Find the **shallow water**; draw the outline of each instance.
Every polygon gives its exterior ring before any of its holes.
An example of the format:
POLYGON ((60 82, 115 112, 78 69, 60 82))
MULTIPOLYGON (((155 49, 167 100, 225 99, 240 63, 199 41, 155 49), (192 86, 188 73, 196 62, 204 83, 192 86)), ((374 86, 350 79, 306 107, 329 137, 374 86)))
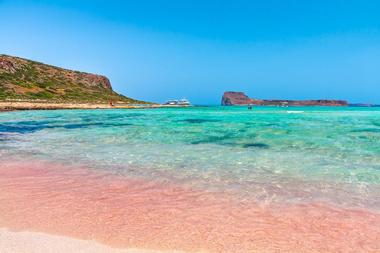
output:
MULTIPOLYGON (((28 180, 13 181, 20 184, 11 183, 6 178, 15 178, 3 171, 18 170, 28 164, 46 164, 29 166, 29 171, 37 171, 33 180, 51 190, 52 185, 59 185, 64 188, 66 180, 76 183, 69 187, 74 187, 77 197, 72 197, 73 200, 92 192, 107 192, 103 179, 110 177, 125 178, 126 182, 139 180, 147 187, 115 196, 110 193, 108 201, 117 199, 128 206, 131 194, 143 202, 136 204, 136 210, 142 210, 140 204, 149 205, 149 196, 153 193, 145 189, 167 186, 183 189, 183 200, 181 194, 173 196, 163 190, 156 197, 163 202, 155 206, 157 214, 162 218, 169 207, 175 210, 201 204, 199 214, 212 213, 223 221, 229 220, 226 227, 232 237, 238 238, 230 242, 239 243, 239 234, 249 228, 242 228, 244 219, 260 227, 260 221, 273 225, 260 228, 267 235, 277 227, 267 215, 281 206, 282 219, 277 225, 289 222, 287 214, 295 207, 296 213, 302 212, 301 210, 320 210, 315 212, 339 219, 332 214, 336 207, 351 218, 346 223, 354 223, 360 215, 352 214, 355 209, 368 212, 377 217, 371 223, 376 227, 380 227, 377 216, 380 210, 380 108, 321 108, 321 107, 297 107, 297 108, 255 107, 252 111, 245 107, 193 107, 193 108, 152 109, 152 110, 66 110, 66 111, 25 111, 0 114, 0 158, 4 165, 2 167, 4 181, 2 182, 3 189, 8 189, 10 195, 18 192, 18 195, 23 196, 17 189, 39 188, 28 180), (72 171, 72 168, 87 168, 82 183, 70 175, 58 173, 54 177, 40 177, 39 170, 34 169, 42 167, 60 167, 60 170, 72 171), (92 189, 85 178, 97 178, 92 189), (239 207, 253 212, 238 215, 239 207), (261 208, 267 208, 264 214, 257 214, 261 208), (230 208, 230 212, 220 210, 230 208)), ((191 225, 191 217, 197 213, 192 210, 174 212, 182 229, 191 225)), ((208 247, 217 252, 245 252, 253 249, 249 247, 237 250, 226 249, 226 246, 208 247)), ((212 219, 196 228, 206 231, 219 222, 212 219)), ((68 195, 73 196, 71 191, 62 193, 64 196, 44 194, 45 201, 68 195)), ((262 240, 260 235, 256 235, 250 230, 250 236, 240 237, 241 242, 254 238, 262 240)), ((165 239, 169 245, 189 249, 184 243, 170 244, 171 236, 165 239)), ((104 195, 104 202, 111 211, 117 207, 107 202, 107 195, 104 195)), ((314 247, 312 251, 330 252, 329 249, 314 247)), ((219 234, 219 239, 215 238, 214 242, 229 241, 219 234)), ((271 244, 270 235, 267 243, 262 242, 262 249, 271 244)), ((23 209, 15 204, 6 210, 23 209)), ((164 232, 158 229, 156 232, 162 240, 164 232)), ((139 226, 153 226, 148 222, 143 222, 139 226)), ((70 202, 70 208, 82 208, 70 202)), ((273 240, 280 241, 276 234, 272 234, 273 240)), ((307 217, 300 217, 299 221, 307 222, 307 217)), ((127 228, 123 234, 132 236, 127 228)), ((368 239, 372 231, 367 226, 368 239)), ((66 230, 53 231, 54 233, 64 233, 66 230)), ((313 236, 305 232, 305 239, 313 236)), ((22 177, 23 173, 16 173, 17 177, 22 177)), ((295 238, 303 238, 295 232, 295 238)), ((279 231, 294 231, 288 228, 279 231)), ((344 235, 344 224, 340 224, 344 235)), ((46 227, 35 226, 47 231, 46 227)), ((121 212, 115 216, 124 217, 121 212)), ((16 218, 12 224, 18 223, 16 218)), ((154 248, 154 242, 149 247, 154 248)), ((173 235, 167 231, 166 235, 173 235)))
POLYGON ((180 109, 129 110, 47 111, 14 112, 2 114, 0 119, 1 155, 20 155, 51 161, 87 165, 94 168, 105 169, 117 173, 158 180, 167 180, 210 190, 235 191, 241 197, 254 197, 267 201, 308 201, 316 199, 352 206, 362 206, 378 209, 380 205, 379 187, 380 181, 380 109, 322 108, 256 108, 251 111, 243 107, 196 107, 180 109))

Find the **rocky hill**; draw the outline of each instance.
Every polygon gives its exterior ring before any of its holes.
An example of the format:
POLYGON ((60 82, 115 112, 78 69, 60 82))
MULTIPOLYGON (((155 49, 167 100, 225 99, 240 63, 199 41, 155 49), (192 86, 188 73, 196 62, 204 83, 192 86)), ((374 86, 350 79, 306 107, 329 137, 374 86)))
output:
POLYGON ((254 99, 250 98, 242 92, 225 92, 222 98, 221 104, 224 105, 265 105, 288 106, 348 106, 348 102, 343 100, 264 100, 254 99))
POLYGON ((253 102, 253 100, 248 97, 245 93, 241 92, 235 92, 229 91, 231 92, 226 92, 224 93, 222 98, 221 105, 245 105, 252 104, 253 102))
POLYGON ((104 76, 65 69, 17 57, 5 55, 0 55, 0 101, 9 100, 37 101, 58 102, 93 103, 108 103, 109 101, 125 103, 145 103, 121 95, 113 91, 111 84, 108 78, 104 76))

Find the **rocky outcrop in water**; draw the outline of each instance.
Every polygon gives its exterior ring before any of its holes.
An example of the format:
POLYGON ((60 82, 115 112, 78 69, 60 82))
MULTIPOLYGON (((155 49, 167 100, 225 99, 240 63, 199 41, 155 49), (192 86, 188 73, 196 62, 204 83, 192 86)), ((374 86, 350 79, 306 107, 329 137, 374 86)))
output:
POLYGON ((348 102, 343 100, 261 100, 249 98, 245 93, 241 92, 233 92, 229 91, 224 93, 222 98, 221 105, 227 106, 230 105, 264 105, 287 106, 348 106, 348 102))
POLYGON ((252 104, 253 102, 253 100, 248 97, 245 93, 241 92, 236 92, 228 91, 230 92, 225 92, 222 98, 221 105, 243 105, 252 104))

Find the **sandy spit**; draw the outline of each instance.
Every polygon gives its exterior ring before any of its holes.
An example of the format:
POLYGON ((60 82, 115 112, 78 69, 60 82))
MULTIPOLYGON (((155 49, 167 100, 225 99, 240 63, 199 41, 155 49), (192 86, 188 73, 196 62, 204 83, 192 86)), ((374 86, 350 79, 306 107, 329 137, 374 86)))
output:
POLYGON ((0 111, 23 110, 43 110, 66 109, 113 109, 118 108, 123 109, 146 108, 151 108, 160 107, 160 105, 153 104, 141 105, 117 104, 111 106, 108 104, 77 103, 63 103, 41 102, 11 102, 5 101, 7 102, 0 102, 0 111))
POLYGON ((104 103, 96 103, 98 104, 90 103, 64 103, 42 102, 20 102, 0 101, 0 111, 28 110, 47 110, 70 109, 137 109, 150 108, 173 107, 190 107, 186 105, 172 105, 150 104, 145 104, 137 105, 125 104, 117 103, 112 106, 108 104, 104 103))

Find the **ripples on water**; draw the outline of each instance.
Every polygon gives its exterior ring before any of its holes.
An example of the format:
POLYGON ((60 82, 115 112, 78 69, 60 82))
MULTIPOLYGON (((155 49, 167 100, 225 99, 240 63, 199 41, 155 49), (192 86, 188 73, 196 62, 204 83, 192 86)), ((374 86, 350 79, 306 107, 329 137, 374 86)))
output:
MULTIPOLYGON (((249 111, 244 107, 197 107, 181 109, 123 110, 34 111, 3 113, 0 119, 0 157, 3 161, 16 160, 24 162, 35 160, 75 166, 83 166, 102 173, 98 177, 109 175, 126 177, 158 184, 172 184, 196 191, 203 191, 209 194, 225 195, 233 198, 237 206, 252 202, 262 205, 307 204, 320 203, 347 208, 360 208, 379 212, 380 205, 380 110, 368 108, 294 108, 290 111, 282 108, 255 108, 249 111)), ((84 183, 75 185, 75 189, 83 193, 89 190, 84 183)), ((225 205, 213 202, 217 211, 225 205)), ((235 218, 239 221, 245 216, 235 218)), ((183 211, 182 215, 190 214, 183 211)))
POLYGON ((116 170, 118 173, 157 179, 168 179, 190 185, 213 189, 231 190, 235 189, 243 195, 262 195, 264 191, 273 201, 285 194, 283 200, 306 200, 314 197, 335 202, 362 206, 367 204, 374 208, 379 207, 378 187, 380 180, 380 110, 370 110, 322 108, 309 108, 291 109, 298 114, 287 114, 288 110, 260 108, 250 111, 245 108, 231 108, 211 107, 201 108, 143 110, 69 111, 16 112, 3 114, 0 122, 1 142, 10 154, 30 153, 41 159, 91 165, 103 169, 116 170), (335 195, 337 191, 346 196, 335 195))

